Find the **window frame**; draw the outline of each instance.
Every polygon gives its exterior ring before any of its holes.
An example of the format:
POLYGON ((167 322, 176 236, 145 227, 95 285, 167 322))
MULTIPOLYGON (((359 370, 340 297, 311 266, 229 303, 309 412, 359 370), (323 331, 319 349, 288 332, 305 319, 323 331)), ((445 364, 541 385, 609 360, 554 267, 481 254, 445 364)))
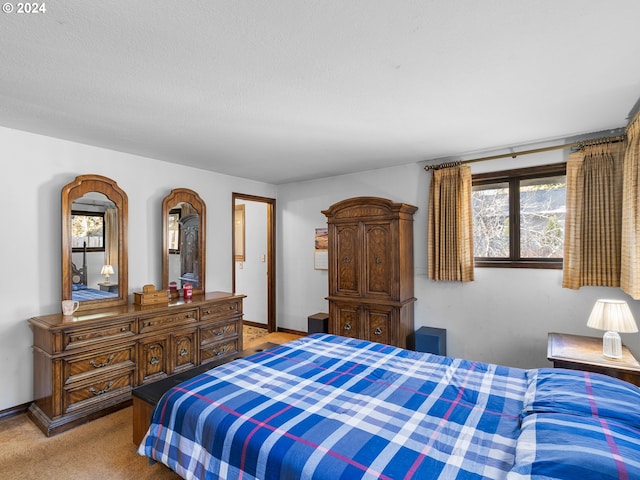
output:
POLYGON ((172 242, 171 243, 167 237, 168 253, 171 254, 179 255, 180 251, 181 223, 180 224, 182 208, 174 208, 169 211, 169 218, 173 217, 176 219, 174 221, 177 228, 172 230, 170 227, 171 223, 170 219, 167 223, 167 234, 173 231, 177 231, 177 248, 171 248, 172 242))
POLYGON ((71 222, 74 216, 101 217, 102 217, 102 247, 72 247, 72 253, 86 252, 106 252, 105 229, 105 225, 104 212, 98 212, 79 210, 71 210, 71 222))
POLYGON ((561 163, 484 173, 472 175, 472 188, 478 185, 488 185, 498 183, 507 183, 509 192, 509 224, 518 227, 509 229, 509 258, 483 257, 474 256, 474 267, 523 268, 552 269, 563 269, 563 258, 520 258, 520 182, 524 180, 549 177, 560 175, 566 175, 566 162, 561 163))

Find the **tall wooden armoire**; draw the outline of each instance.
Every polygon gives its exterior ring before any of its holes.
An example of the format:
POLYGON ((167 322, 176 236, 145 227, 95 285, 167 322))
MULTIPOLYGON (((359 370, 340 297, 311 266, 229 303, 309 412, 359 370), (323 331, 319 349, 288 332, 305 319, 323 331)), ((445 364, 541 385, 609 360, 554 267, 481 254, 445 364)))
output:
POLYGON ((414 326, 414 275, 413 242, 413 216, 418 207, 375 197, 356 197, 336 203, 322 213, 326 215, 328 225, 329 299, 329 333, 373 341, 406 348, 413 348, 414 326))

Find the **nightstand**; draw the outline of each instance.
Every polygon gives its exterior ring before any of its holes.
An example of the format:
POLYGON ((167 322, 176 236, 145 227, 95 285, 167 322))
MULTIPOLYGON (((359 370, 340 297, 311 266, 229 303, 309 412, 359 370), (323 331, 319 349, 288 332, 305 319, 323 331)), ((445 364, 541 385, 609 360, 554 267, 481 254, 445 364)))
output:
POLYGON ((602 352, 602 338, 558 333, 549 333, 547 358, 553 362, 554 368, 564 368, 605 374, 640 386, 640 364, 633 356, 627 347, 622 346, 622 359, 611 359, 604 356, 602 352))
POLYGON ((113 293, 118 293, 118 283, 104 282, 102 283, 98 283, 100 290, 113 293))

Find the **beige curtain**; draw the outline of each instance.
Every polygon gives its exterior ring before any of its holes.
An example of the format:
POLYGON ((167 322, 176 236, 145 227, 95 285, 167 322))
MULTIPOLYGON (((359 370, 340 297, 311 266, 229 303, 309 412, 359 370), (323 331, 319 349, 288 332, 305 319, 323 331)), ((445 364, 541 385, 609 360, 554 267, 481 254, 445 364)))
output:
POLYGON ((472 183, 471 170, 469 166, 462 165, 434 170, 431 183, 428 216, 428 275, 430 279, 466 282, 474 281, 474 266, 471 199, 472 183))
POLYGON ((640 165, 640 114, 637 114, 627 128, 627 146, 624 158, 624 178, 622 208, 622 230, 621 251, 622 261, 620 285, 623 291, 636 300, 640 299, 640 165))
POLYGON ((624 144, 619 142, 590 146, 569 155, 567 163, 567 191, 563 272, 562 286, 566 288, 578 289, 583 286, 620 286, 620 248, 622 213, 622 175, 624 144))
POLYGON ((109 208, 105 210, 104 218, 105 222, 105 264, 112 265, 115 269, 118 265, 118 221, 117 208, 109 208))

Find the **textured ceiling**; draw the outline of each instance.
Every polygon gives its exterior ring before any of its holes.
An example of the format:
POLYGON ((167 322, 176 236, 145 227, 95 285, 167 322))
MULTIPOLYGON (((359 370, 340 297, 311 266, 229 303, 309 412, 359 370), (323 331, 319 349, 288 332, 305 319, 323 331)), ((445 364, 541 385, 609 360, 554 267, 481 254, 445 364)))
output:
POLYGON ((540 0, 534 1, 492 0, 262 0, 190 1, 139 0, 133 1, 46 1, 46 14, 0 14, 0 125, 275 184, 486 151, 624 127, 640 95, 640 45, 637 34, 640 3, 636 0, 540 0))

